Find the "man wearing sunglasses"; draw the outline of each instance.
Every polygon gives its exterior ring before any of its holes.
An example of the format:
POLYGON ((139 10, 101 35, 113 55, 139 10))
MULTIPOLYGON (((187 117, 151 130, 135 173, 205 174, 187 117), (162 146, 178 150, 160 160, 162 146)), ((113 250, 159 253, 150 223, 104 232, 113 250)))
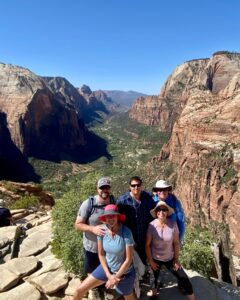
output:
MULTIPOLYGON (((104 236, 105 232, 104 225, 100 221, 98 217, 104 213, 105 206, 109 204, 114 204, 115 200, 111 194, 111 189, 110 180, 105 177, 98 179, 97 186, 97 194, 90 197, 82 203, 79 209, 77 217, 75 223, 75 228, 83 233, 83 247, 85 260, 84 261, 84 273, 87 274, 92 273, 97 267, 100 263, 98 256, 97 249, 97 236, 104 236)), ((94 289, 89 292, 88 300, 89 299, 97 300, 101 298, 99 293, 99 289, 94 289)))
POLYGON ((155 203, 152 198, 150 194, 142 190, 142 181, 140 177, 134 175, 129 181, 129 191, 120 196, 117 200, 117 204, 120 212, 126 215, 126 220, 125 225, 131 229, 135 243, 135 249, 139 255, 143 263, 146 265, 145 241, 147 229, 149 224, 153 219, 149 211, 155 207, 155 203))

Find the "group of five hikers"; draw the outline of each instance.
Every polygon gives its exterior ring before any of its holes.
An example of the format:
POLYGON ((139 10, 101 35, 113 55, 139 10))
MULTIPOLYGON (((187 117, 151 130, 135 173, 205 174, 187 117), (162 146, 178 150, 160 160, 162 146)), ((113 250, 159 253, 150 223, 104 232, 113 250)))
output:
POLYGON ((157 181, 150 194, 142 189, 142 181, 140 177, 134 176, 129 181, 129 191, 123 194, 115 201, 111 193, 111 184, 109 178, 105 177, 99 179, 97 183, 97 194, 90 197, 81 204, 75 223, 76 229, 83 232, 84 264, 84 273, 88 275, 75 291, 74 300, 80 300, 89 291, 88 299, 101 299, 99 293, 106 289, 114 289, 127 300, 134 300, 134 285, 137 269, 133 262, 133 256, 137 256, 146 267, 150 266, 153 276, 152 285, 147 294, 150 298, 158 295, 158 279, 161 266, 163 265, 173 273, 178 280, 178 284, 186 293, 188 300, 195 300, 191 283, 179 261, 180 244, 182 243, 185 229, 185 222, 184 213, 180 202, 172 192, 172 186, 163 180, 157 181))

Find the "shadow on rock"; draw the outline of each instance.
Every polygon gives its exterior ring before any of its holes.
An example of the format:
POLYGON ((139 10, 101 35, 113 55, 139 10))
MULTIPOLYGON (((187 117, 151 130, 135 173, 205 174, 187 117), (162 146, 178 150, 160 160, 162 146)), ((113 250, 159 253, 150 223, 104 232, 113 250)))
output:
POLYGON ((41 177, 35 173, 33 167, 29 164, 27 159, 14 144, 11 139, 9 131, 7 127, 6 118, 6 113, 0 113, 0 180, 8 180, 24 182, 31 181, 39 182, 41 177))

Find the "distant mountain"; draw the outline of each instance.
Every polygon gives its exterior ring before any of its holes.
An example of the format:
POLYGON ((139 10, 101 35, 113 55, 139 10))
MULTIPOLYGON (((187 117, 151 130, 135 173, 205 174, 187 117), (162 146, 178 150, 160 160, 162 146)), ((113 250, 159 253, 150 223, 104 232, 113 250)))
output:
POLYGON ((110 98, 116 103, 121 105, 124 109, 121 110, 126 110, 130 109, 133 103, 137 98, 147 96, 146 94, 141 93, 134 91, 129 91, 111 90, 104 90, 105 94, 110 98))

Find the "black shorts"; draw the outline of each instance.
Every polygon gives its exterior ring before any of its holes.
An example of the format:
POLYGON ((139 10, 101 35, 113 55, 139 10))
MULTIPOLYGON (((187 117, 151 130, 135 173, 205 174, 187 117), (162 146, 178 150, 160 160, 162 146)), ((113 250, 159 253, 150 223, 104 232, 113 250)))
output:
POLYGON ((100 263, 98 256, 98 253, 94 253, 86 250, 84 248, 84 273, 87 274, 91 273, 97 268, 100 263))

